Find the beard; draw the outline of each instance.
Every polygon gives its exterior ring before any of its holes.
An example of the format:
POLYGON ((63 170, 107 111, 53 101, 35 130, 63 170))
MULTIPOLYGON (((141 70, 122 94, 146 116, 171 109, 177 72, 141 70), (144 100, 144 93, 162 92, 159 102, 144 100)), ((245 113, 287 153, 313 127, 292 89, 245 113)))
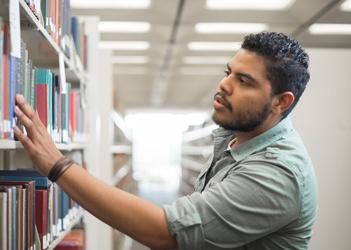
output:
POLYGON ((214 111, 212 118, 214 122, 225 129, 230 130, 241 132, 250 132, 254 130, 262 124, 267 118, 271 112, 271 102, 267 102, 258 112, 254 112, 249 110, 243 111, 237 111, 228 103, 230 105, 230 109, 228 109, 232 115, 231 121, 221 121, 216 115, 214 111))

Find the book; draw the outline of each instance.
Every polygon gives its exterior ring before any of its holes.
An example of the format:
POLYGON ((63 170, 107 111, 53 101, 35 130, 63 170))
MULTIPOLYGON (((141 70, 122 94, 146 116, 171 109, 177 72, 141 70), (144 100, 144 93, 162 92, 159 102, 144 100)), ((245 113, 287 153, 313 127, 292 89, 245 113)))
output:
POLYGON ((0 186, 9 186, 15 187, 16 199, 15 197, 16 211, 16 232, 15 236, 16 240, 16 245, 19 246, 19 249, 27 249, 34 247, 35 219, 35 181, 8 181, 0 180, 0 186))
POLYGON ((42 176, 38 171, 32 170, 1 170, 0 173, 0 181, 34 181, 36 189, 46 189, 51 185, 51 181, 46 177, 42 176))
POLYGON ((74 229, 76 230, 73 230, 64 237, 64 238, 58 245, 55 249, 56 250, 83 250, 84 248, 84 231, 79 229, 74 229))
POLYGON ((8 190, 4 187, 0 186, 0 218, 2 218, 2 220, 0 220, 0 249, 8 250, 7 234, 7 221, 8 209, 7 211, 8 205, 7 206, 8 200, 8 190))
POLYGON ((48 232, 47 229, 47 216, 48 206, 47 199, 48 193, 47 195, 48 190, 36 190, 36 224, 41 243, 43 249, 47 248, 47 243, 46 236, 48 232))
MULTIPOLYGON (((4 43, 4 39, 3 26, 3 22, 1 16, 0 17, 0 91, 3 91, 3 61, 4 43)), ((0 138, 4 137, 3 136, 3 95, 0 95, 0 138)))

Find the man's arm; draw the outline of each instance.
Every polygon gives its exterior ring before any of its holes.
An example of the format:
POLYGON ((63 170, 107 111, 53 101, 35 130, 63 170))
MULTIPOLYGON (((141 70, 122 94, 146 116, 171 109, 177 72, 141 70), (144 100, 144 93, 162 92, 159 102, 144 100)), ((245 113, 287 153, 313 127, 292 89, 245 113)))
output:
MULTIPOLYGON (((71 198, 78 202, 81 206, 106 223, 146 245, 154 249, 173 249, 178 247, 175 238, 171 236, 167 226, 166 218, 163 209, 156 206, 149 202, 116 188, 109 186, 91 175, 82 168, 74 164, 59 178, 58 183, 71 198)), ((27 104, 22 96, 16 96, 16 103, 15 112, 17 117, 26 128, 27 136, 22 133, 16 126, 14 130, 16 136, 21 142, 37 168, 43 175, 47 175, 53 165, 62 155, 54 145, 46 129, 41 122, 37 113, 27 104)))

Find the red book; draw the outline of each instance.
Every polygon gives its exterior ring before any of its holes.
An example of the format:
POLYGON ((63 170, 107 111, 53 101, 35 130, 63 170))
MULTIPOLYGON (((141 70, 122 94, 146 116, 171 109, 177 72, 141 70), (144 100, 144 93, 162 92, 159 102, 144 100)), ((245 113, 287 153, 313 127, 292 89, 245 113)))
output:
POLYGON ((42 248, 46 248, 46 240, 45 240, 47 232, 47 213, 48 209, 47 204, 47 190, 37 190, 35 191, 36 197, 36 224, 37 228, 40 239, 42 246, 42 248))
POLYGON ((58 246, 56 246, 55 250, 83 250, 84 248, 84 231, 82 230, 72 230, 71 232, 66 235, 64 239, 60 242, 58 246))
POLYGON ((46 84, 36 84, 36 106, 40 119, 43 123, 46 128, 48 125, 48 85, 46 84))

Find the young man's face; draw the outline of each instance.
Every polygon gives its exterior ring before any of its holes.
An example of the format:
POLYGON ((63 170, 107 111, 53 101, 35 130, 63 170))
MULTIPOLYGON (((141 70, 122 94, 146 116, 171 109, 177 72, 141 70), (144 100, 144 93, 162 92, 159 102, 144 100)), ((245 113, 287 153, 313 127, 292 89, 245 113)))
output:
POLYGON ((227 129, 238 131, 247 132, 252 131, 266 120, 271 113, 272 100, 271 91, 271 85, 266 76, 266 70, 263 58, 255 53, 242 49, 241 48, 228 64, 226 75, 220 82, 215 95, 213 105, 214 108, 213 119, 217 124, 227 129))

